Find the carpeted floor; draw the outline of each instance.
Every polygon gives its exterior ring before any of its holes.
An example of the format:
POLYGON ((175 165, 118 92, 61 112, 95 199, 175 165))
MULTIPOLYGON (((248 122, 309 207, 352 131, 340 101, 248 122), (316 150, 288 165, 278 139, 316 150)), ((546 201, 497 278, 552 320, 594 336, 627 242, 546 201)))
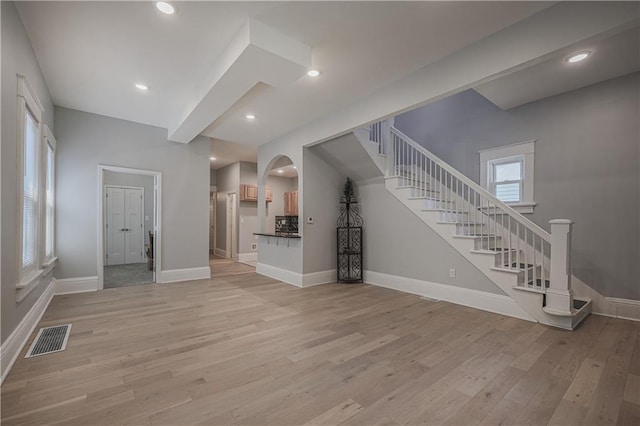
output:
POLYGON ((123 287, 135 285, 153 283, 153 272, 149 271, 146 263, 135 263, 137 264, 116 265, 104 266, 104 288, 110 288, 123 287))

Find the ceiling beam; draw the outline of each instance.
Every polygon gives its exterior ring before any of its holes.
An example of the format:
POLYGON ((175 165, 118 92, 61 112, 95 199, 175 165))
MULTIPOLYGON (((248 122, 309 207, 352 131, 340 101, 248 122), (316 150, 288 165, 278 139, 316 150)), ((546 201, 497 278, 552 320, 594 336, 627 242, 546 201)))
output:
POLYGON ((292 83, 304 75, 311 65, 311 48, 253 19, 250 18, 228 46, 216 65, 196 90, 195 101, 186 108, 181 117, 168 131, 170 141, 188 143, 222 115, 257 84, 261 82, 276 87, 281 87, 292 83))

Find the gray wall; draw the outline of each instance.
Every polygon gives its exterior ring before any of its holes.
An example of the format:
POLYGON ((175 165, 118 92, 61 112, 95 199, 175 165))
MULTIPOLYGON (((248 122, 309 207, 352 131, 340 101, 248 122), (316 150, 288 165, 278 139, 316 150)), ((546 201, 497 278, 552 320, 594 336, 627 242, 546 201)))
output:
POLYGON ((1 198, 2 202, 1 223, 1 320, 1 341, 4 342, 42 294, 45 285, 51 281, 51 274, 43 278, 39 286, 35 289, 20 303, 16 303, 16 287, 19 278, 17 270, 19 246, 17 239, 18 218, 16 205, 21 202, 18 185, 17 156, 18 151, 17 130, 17 74, 24 74, 44 107, 44 121, 57 136, 54 126, 54 110, 51 98, 26 32, 13 2, 1 1, 1 71, 2 75, 1 108, 1 198))
POLYGON ((208 267, 208 249, 209 139, 200 137, 188 144, 170 142, 164 129, 88 113, 56 107, 56 115, 58 147, 57 180, 57 247, 59 266, 56 271, 56 278, 84 277, 97 275, 96 247, 97 235, 97 165, 101 164, 157 171, 162 172, 162 270, 202 267, 208 267))
POLYGON ((339 210, 339 201, 346 178, 339 173, 327 162, 315 152, 315 148, 303 150, 303 167, 305 186, 305 217, 299 217, 299 226, 303 227, 305 243, 303 247, 303 273, 309 273, 336 269, 336 222, 339 210), (310 216, 314 218, 314 224, 307 224, 305 219, 310 216))
MULTIPOLYGON (((238 229, 239 233, 238 253, 249 253, 256 252, 256 250, 251 250, 251 243, 258 242, 253 234, 257 231, 258 227, 257 208, 257 202, 251 201, 239 201, 239 225, 238 229)), ((257 185, 257 164, 250 162, 240 162, 240 175, 239 180, 240 184, 257 185)))
POLYGON ((216 170, 210 170, 210 184, 211 186, 215 186, 217 183, 217 175, 216 170))
POLYGON ((405 277, 442 284, 499 294, 504 294, 500 289, 418 217, 404 206, 385 189, 384 183, 380 181, 358 186, 357 190, 361 212, 364 222, 364 266, 366 270, 405 277), (449 278, 449 268, 456 268, 456 278, 449 278))
POLYGON ((144 232, 144 238, 145 244, 149 244, 149 232, 153 232, 154 210, 154 179, 152 176, 113 172, 109 171, 105 171, 103 181, 104 185, 110 185, 134 187, 140 187, 144 188, 144 210, 143 214, 144 232))
POLYGON ((556 218, 568 218, 575 221, 573 241, 573 271, 576 276, 605 296, 640 299, 640 235, 639 116, 639 73, 622 77, 504 111, 473 91, 465 92, 396 117, 395 126, 478 183, 479 179, 479 150, 500 146, 536 138, 534 199, 537 204, 533 215, 527 215, 536 223, 549 231, 548 220, 556 218))
MULTIPOLYGON (((237 162, 216 171, 217 179, 216 214, 216 248, 226 251, 226 238, 227 228, 226 224, 227 218, 227 195, 230 193, 238 193, 239 185, 239 163, 237 162)), ((239 193, 237 198, 239 201, 239 193)))

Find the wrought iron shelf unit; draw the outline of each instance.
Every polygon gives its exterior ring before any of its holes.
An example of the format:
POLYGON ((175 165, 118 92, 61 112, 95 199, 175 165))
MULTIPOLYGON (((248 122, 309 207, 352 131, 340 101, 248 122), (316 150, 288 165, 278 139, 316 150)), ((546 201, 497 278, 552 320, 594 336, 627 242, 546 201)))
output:
POLYGON ((340 201, 340 215, 337 222, 337 278, 338 282, 351 283, 359 283, 363 282, 363 255, 362 251, 363 231, 363 221, 359 214, 359 209, 355 196, 349 199, 340 201))

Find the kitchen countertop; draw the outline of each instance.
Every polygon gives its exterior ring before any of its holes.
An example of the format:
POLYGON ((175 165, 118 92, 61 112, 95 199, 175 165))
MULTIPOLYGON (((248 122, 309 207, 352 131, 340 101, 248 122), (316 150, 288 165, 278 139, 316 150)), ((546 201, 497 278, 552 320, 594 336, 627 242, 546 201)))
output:
POLYGON ((253 235, 283 238, 299 239, 302 237, 298 234, 288 233, 278 233, 280 234, 272 233, 253 233, 253 235))

